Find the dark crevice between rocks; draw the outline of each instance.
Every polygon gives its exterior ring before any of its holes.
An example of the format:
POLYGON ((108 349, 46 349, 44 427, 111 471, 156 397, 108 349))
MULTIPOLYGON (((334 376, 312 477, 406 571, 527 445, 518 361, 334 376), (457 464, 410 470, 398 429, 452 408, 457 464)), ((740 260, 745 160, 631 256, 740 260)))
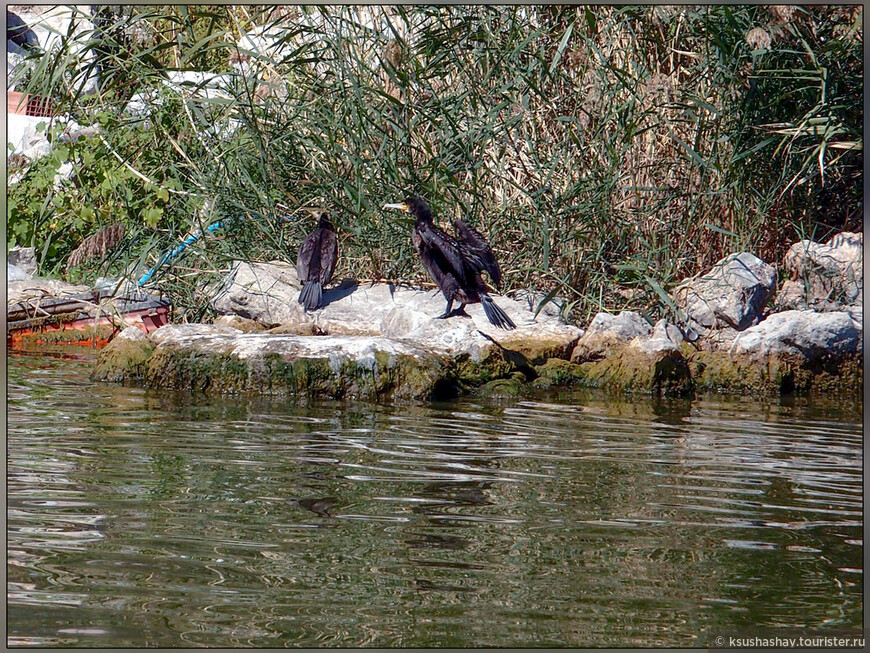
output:
POLYGON ((781 395, 789 395, 795 393, 795 384, 794 375, 791 373, 787 373, 782 376, 780 382, 780 386, 779 390, 781 395))
POLYGON ((454 379, 443 378, 436 381, 432 388, 429 398, 434 401, 449 401, 458 398, 460 394, 460 390, 454 379))
POLYGON ((666 356, 656 362, 653 378, 653 388, 654 394, 672 396, 690 396, 694 394, 695 386, 688 363, 681 354, 675 351, 673 355, 666 356))

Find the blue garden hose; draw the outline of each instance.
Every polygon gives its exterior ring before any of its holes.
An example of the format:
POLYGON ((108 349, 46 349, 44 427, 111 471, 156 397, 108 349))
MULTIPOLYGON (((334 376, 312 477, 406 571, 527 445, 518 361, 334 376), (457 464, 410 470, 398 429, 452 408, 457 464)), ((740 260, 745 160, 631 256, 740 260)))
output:
MULTIPOLYGON (((207 232, 213 232, 225 226, 235 218, 230 218, 213 223, 202 230, 188 236, 178 245, 170 251, 163 255, 156 265, 141 276, 137 283, 137 287, 141 287, 149 281, 153 276, 163 265, 172 260, 182 253, 186 248, 197 241, 207 232)), ((251 214, 251 217, 258 218, 263 217, 256 214, 251 214)), ((291 218, 282 216, 283 221, 291 218)))
POLYGON ((187 247, 195 242, 206 232, 212 232, 224 226, 226 221, 221 220, 210 225, 203 231, 199 231, 189 236, 181 243, 173 249, 162 256, 156 265, 145 273, 137 282, 137 287, 141 287, 150 280, 153 275, 166 263, 172 260, 184 251, 187 247))

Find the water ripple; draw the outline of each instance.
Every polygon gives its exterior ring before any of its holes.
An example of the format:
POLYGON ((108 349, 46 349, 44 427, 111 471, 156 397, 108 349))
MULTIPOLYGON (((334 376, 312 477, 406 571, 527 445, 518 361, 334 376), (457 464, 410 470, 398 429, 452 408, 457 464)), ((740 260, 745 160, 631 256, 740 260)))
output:
POLYGON ((206 397, 91 384, 86 378, 91 358, 17 354, 8 359, 8 644, 34 646, 404 646, 699 646, 706 632, 787 626, 853 628, 862 624, 863 436, 860 411, 825 404, 761 405, 749 399, 656 402, 651 400, 622 401, 583 391, 501 407, 473 399, 441 404, 379 405, 357 402, 296 402, 287 398, 206 397))

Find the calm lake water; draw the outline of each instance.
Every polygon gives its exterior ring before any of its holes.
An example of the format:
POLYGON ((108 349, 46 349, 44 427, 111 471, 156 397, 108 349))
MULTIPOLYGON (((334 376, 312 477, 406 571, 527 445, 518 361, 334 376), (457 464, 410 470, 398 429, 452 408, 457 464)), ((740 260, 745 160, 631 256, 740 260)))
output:
POLYGON ((8 644, 13 645, 108 647, 385 646, 421 647, 704 646, 719 632, 800 627, 837 630, 861 628, 863 604, 862 405, 722 398, 690 401, 619 400, 591 392, 558 392, 510 405, 470 399, 441 404, 387 405, 326 401, 300 405, 289 399, 208 397, 95 384, 87 379, 93 355, 42 354, 8 355, 8 644))

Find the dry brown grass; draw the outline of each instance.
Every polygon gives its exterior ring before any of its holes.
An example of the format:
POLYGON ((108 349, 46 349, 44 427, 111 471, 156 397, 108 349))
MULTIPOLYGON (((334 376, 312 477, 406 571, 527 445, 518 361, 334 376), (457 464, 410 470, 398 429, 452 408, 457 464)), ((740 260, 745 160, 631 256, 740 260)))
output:
POLYGON ((116 223, 103 228, 84 240, 70 255, 67 261, 66 268, 68 270, 81 265, 90 259, 99 258, 105 258, 106 254, 121 242, 126 232, 124 224, 116 223))

